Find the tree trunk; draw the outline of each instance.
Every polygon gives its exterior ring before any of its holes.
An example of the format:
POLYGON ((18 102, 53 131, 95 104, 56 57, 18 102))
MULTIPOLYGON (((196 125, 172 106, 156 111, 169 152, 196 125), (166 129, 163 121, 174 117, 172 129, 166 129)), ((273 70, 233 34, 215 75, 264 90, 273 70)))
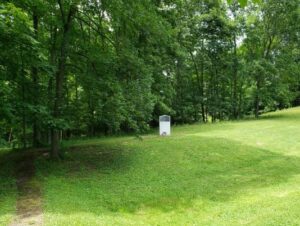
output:
POLYGON ((10 144, 11 144, 12 136, 13 128, 11 128, 9 133, 8 142, 10 144))
POLYGON ((21 68, 22 86, 22 103, 23 101, 22 110, 22 141, 23 149, 25 149, 27 148, 26 135, 26 124, 27 118, 25 105, 26 101, 25 92, 25 73, 24 68, 23 55, 21 50, 21 62, 22 60, 21 68))
POLYGON ((205 96, 204 88, 205 90, 204 83, 204 59, 202 59, 201 66, 201 75, 200 79, 201 83, 201 90, 200 90, 202 98, 201 103, 201 105, 202 119, 205 124, 207 121, 207 116, 205 108, 205 104, 204 100, 205 96))
POLYGON ((238 99, 237 88, 238 70, 238 64, 237 51, 236 36, 234 33, 234 38, 233 49, 234 53, 233 76, 233 83, 232 106, 232 115, 234 119, 237 119, 238 117, 238 99))
POLYGON ((259 91, 260 93, 260 83, 259 78, 257 78, 256 85, 256 92, 254 104, 255 104, 254 109, 255 107, 255 117, 258 118, 259 116, 259 109, 260 99, 259 95, 260 97, 259 91))
POLYGON ((258 118, 259 116, 259 100, 258 95, 256 95, 255 100, 255 118, 258 118))
MULTIPOLYGON (((64 15, 64 10, 62 5, 60 1, 58 0, 59 6, 61 11, 61 15, 63 23, 63 31, 61 44, 60 49, 60 54, 58 62, 58 66, 55 78, 56 79, 55 88, 55 96, 53 112, 53 116, 56 121, 61 118, 61 111, 63 104, 63 92, 64 80, 65 76, 66 62, 68 54, 69 39, 72 21, 74 16, 76 12, 76 6, 71 5, 66 19, 64 15)), ((59 130, 56 125, 56 128, 52 128, 51 135, 51 154, 52 158, 59 158, 59 130)))
POLYGON ((201 62, 201 75, 199 72, 198 66, 193 55, 192 51, 190 51, 190 53, 194 66, 194 67, 196 74, 197 81, 199 93, 201 97, 201 107, 202 121, 205 122, 206 122, 205 112, 203 100, 204 100, 204 67, 203 62, 201 62))
MULTIPOLYGON (((31 72, 33 84, 33 93, 32 91, 33 97, 33 104, 36 108, 38 106, 39 102, 39 95, 38 76, 38 70, 36 66, 33 66, 31 70, 33 72, 31 72)), ((34 113, 33 116, 33 133, 32 142, 33 147, 39 147, 41 143, 40 139, 41 137, 40 128, 36 113, 34 113)), ((38 38, 38 27, 39 19, 36 12, 36 9, 33 9, 33 25, 36 41, 38 38)))

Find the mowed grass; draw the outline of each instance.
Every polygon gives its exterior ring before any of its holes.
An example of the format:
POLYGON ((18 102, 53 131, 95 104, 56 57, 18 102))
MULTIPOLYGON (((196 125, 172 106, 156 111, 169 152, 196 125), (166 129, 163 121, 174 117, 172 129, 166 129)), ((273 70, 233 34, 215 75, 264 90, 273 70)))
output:
POLYGON ((15 214, 16 194, 16 188, 14 174, 14 162, 12 161, 14 153, 11 151, 3 149, 0 149, 0 225, 6 225, 10 223, 13 218, 15 214))
POLYGON ((142 140, 132 137, 109 138, 75 141, 65 143, 65 160, 57 162, 51 162, 42 157, 36 162, 37 174, 43 185, 44 217, 45 225, 170 225, 300 225, 300 107, 289 110, 268 114, 257 120, 175 127, 171 137, 160 137, 155 134, 144 136, 142 140))

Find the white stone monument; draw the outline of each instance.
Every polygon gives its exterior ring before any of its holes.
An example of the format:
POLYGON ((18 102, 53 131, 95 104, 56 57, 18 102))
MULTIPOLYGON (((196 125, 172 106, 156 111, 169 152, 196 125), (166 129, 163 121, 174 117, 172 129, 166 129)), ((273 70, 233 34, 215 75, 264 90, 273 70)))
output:
POLYGON ((171 134, 171 117, 167 115, 163 115, 159 117, 159 134, 162 136, 170 136, 171 134))

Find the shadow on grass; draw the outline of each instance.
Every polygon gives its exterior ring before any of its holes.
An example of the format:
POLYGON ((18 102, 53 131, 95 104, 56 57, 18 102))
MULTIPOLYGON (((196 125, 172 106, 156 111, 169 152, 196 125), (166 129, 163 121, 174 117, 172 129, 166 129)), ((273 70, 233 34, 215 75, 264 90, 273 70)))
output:
POLYGON ((259 119, 278 120, 292 120, 299 121, 300 119, 300 111, 292 111, 288 112, 276 112, 265 114, 260 116, 259 119))
POLYGON ((37 163, 39 177, 43 180, 45 193, 47 198, 45 211, 62 214, 69 214, 83 212, 93 213, 99 215, 109 212, 113 213, 120 212, 134 213, 145 208, 151 208, 163 211, 170 211, 180 208, 190 208, 195 201, 212 202, 226 202, 237 197, 241 194, 255 189, 277 185, 286 182, 291 177, 300 173, 300 159, 296 157, 290 157, 255 147, 242 145, 231 140, 193 137, 178 139, 165 139, 155 144, 139 142, 131 150, 120 147, 111 150, 107 147, 97 146, 84 147, 68 150, 68 157, 62 162, 51 162, 41 158, 37 163))
MULTIPOLYGON (((24 160, 34 154, 41 155, 43 150, 36 150, 26 149, 27 150, 18 149, 16 150, 6 150, 0 152, 0 225, 7 225, 11 221, 12 221, 11 217, 14 217, 19 214, 24 210, 28 209, 28 201, 29 199, 26 195, 26 201, 24 205, 20 207, 19 203, 20 197, 25 196, 26 190, 27 189, 31 192, 27 192, 30 196, 34 196, 38 194, 36 190, 31 191, 32 185, 25 187, 27 188, 21 186, 26 183, 27 177, 33 177, 34 173, 34 168, 29 169, 29 173, 24 160)), ((34 197, 32 200, 36 198, 34 197)))
POLYGON ((16 195, 15 175, 14 174, 14 161, 16 157, 15 153, 11 151, 7 150, 5 151, 1 151, 0 154, 0 225, 6 225, 8 219, 7 218, 8 215, 10 215, 14 214, 16 195))
POLYGON ((275 114, 277 115, 273 114, 275 115, 265 115, 260 117, 259 120, 274 120, 293 121, 297 121, 297 123, 300 119, 300 116, 292 115, 283 115, 277 114, 279 115, 275 114))

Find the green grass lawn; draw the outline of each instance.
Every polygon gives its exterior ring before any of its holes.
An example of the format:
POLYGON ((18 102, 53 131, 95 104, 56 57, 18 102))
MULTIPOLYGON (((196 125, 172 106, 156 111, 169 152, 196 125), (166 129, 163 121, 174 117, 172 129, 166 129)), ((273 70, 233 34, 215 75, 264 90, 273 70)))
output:
POLYGON ((46 225, 206 225, 300 225, 300 108, 296 108, 266 115, 262 119, 236 122, 230 122, 215 124, 174 127, 172 137, 160 137, 156 135, 148 135, 142 140, 130 137, 96 139, 66 143, 67 148, 65 161, 54 163, 41 159, 37 162, 38 176, 42 181, 44 189, 44 219, 46 225))
MULTIPOLYGON (((144 136, 142 140, 132 137, 107 138, 76 141, 65 143, 65 159, 58 162, 51 162, 42 157, 36 162, 37 175, 43 186, 44 218, 45 225, 53 226, 58 225, 164 225, 214 225, 300 225, 300 107, 289 110, 268 114, 258 120, 252 120, 203 125, 173 127, 172 137, 160 137, 155 134, 144 136)), ((13 193, 10 195, 0 194, 0 225, 7 220, 12 212, 13 193), (2 204, 3 196, 6 201, 2 204)))

